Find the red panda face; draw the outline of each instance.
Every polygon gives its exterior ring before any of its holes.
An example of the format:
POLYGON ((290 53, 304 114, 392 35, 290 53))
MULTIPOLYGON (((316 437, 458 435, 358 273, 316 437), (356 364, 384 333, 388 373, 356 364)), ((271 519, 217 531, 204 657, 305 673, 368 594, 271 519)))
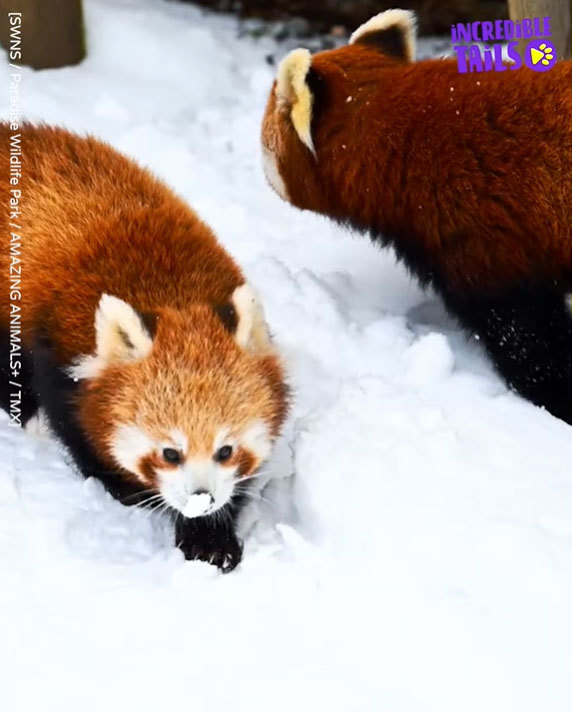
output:
POLYGON ((240 488, 240 483, 252 476, 269 455, 286 411, 286 389, 280 364, 272 351, 261 309, 246 284, 236 290, 233 301, 239 318, 235 333, 231 332, 208 305, 195 305, 184 311, 161 309, 152 317, 143 317, 122 300, 103 295, 96 316, 96 353, 80 360, 71 372, 83 380, 79 402, 80 422, 102 461, 161 496, 167 504, 189 517, 213 512, 225 505, 240 488))
POLYGON ((345 166, 356 163, 356 151, 365 151, 362 120, 373 75, 377 89, 383 77, 380 71, 401 68, 414 60, 415 22, 413 13, 402 10, 390 10, 376 16, 355 31, 348 46, 311 55, 307 49, 293 50, 281 63, 267 103, 261 134, 263 166, 269 184, 282 198, 300 208, 333 215, 341 184, 344 191, 354 192, 353 175, 344 186, 345 166))

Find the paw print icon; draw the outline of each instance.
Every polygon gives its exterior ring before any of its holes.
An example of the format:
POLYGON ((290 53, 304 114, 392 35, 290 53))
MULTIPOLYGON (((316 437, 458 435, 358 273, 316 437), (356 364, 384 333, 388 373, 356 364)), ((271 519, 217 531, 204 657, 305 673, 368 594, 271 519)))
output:
POLYGON ((535 71, 546 71, 552 67, 556 61, 556 51, 549 41, 538 39, 529 43, 525 52, 525 62, 527 66, 535 71))

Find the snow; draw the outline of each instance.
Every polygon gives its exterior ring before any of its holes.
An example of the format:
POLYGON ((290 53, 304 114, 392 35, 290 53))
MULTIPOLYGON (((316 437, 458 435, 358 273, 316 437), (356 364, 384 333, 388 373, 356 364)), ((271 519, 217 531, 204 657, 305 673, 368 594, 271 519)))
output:
POLYGON ((185 507, 182 511, 185 517, 192 518, 200 516, 208 510, 212 502, 212 498, 207 492, 202 494, 196 494, 189 496, 185 507))
MULTIPOLYGON (((159 513, 120 506, 94 481, 85 482, 71 470, 52 441, 10 428, 4 414, 0 421, 0 671, 0 707, 11 712, 121 709, 154 710, 327 710, 349 712, 539 712, 569 712, 572 705, 572 432, 568 426, 506 391, 475 341, 461 334, 432 295, 421 292, 391 255, 311 214, 304 214, 281 202, 265 184, 260 164, 259 127, 273 73, 264 56, 284 51, 268 40, 239 39, 234 19, 205 15, 193 7, 150 0, 85 0, 90 57, 79 67, 23 74, 21 98, 27 116, 98 134, 162 176, 210 223, 260 292, 275 339, 287 358, 296 399, 285 435, 267 471, 273 478, 247 514, 244 563, 226 577, 204 562, 186 562, 172 545, 170 524, 159 513)), ((8 66, 1 62, 1 85, 8 88, 8 66)))

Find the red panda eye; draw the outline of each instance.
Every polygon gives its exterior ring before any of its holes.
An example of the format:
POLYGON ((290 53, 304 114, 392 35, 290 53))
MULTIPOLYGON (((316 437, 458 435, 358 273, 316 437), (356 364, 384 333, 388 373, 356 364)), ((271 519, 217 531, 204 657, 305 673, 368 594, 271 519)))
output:
POLYGON ((162 453, 164 460, 170 464, 180 464, 182 460, 182 456, 180 452, 172 448, 164 448, 162 453))
POLYGON ((223 462, 229 459, 233 453, 233 449, 230 445, 225 445, 220 448, 215 454, 214 459, 218 462, 223 462))

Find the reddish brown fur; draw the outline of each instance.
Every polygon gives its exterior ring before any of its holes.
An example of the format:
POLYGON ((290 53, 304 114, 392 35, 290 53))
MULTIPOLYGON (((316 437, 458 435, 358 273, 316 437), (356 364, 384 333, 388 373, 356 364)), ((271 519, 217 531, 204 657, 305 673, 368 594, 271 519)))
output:
MULTIPOLYGON (((101 377, 81 381, 76 408, 83 431, 104 464, 117 467, 108 450, 112 431, 117 424, 135 422, 156 437, 167 436, 169 428, 184 427, 194 455, 201 452, 210 457, 213 433, 222 423, 237 429, 258 419, 268 424, 271 437, 276 435, 286 413, 287 390, 281 365, 274 352, 252 353, 240 347, 212 307, 228 304, 234 290, 245 281, 240 269, 217 242, 211 230, 161 182, 109 146, 93 138, 81 138, 58 128, 26 125, 22 131, 23 175, 20 185, 22 192, 22 284, 23 338, 29 346, 40 329, 48 332, 60 366, 68 366, 78 356, 95 352, 94 313, 103 292, 124 300, 140 312, 152 313, 156 328, 151 356, 142 361, 108 367, 101 377)), ((8 291, 4 290, 0 310, 0 328, 7 329, 9 319, 8 291)), ((0 251, 0 271, 8 275, 9 246, 0 251)), ((9 186, 5 174, 0 183, 0 200, 7 206, 9 186)), ((158 463, 146 458, 142 468, 149 480, 158 463)), ((0 124, 0 138, 6 147, 9 133, 6 124, 0 124)), ((2 219, 3 235, 8 235, 5 212, 2 219)))
POLYGON ((523 69, 459 75, 456 60, 433 60, 408 64, 365 45, 355 44, 313 55, 309 84, 314 95, 312 134, 315 156, 302 144, 291 124, 288 106, 279 106, 273 89, 269 99, 262 131, 263 144, 274 152, 291 202, 300 208, 313 210, 388 237, 399 235, 401 253, 421 253, 425 264, 434 269, 449 287, 462 291, 473 283, 491 290, 533 278, 569 279, 572 248, 572 62, 561 62, 545 74, 523 69))
MULTIPOLYGON (((236 264, 217 242, 212 232, 183 201, 177 198, 164 184, 104 143, 91 137, 81 138, 58 128, 26 126, 22 132, 23 176, 20 185, 22 192, 22 275, 23 317, 27 333, 33 332, 49 314, 49 330, 64 364, 80 353, 92 353, 94 346, 93 314, 103 291, 123 299, 142 311, 152 311, 158 304, 182 310, 195 301, 224 304, 244 278, 236 264), (105 273, 96 272, 98 264, 105 273)), ((7 206, 9 185, 4 174, 0 183, 0 198, 7 206)), ((9 134, 7 124, 0 124, 0 141, 7 147, 9 134)), ((9 249, 0 251, 0 268, 6 273, 9 249)), ((0 328, 8 325, 7 313, 4 305, 0 312, 0 328)), ((2 224, 3 234, 7 234, 6 216, 4 212, 2 224)))
POLYGON ((240 477, 245 477, 251 474, 255 468, 257 463, 255 459, 251 453, 241 447, 236 454, 236 460, 234 464, 238 464, 238 473, 240 477))

